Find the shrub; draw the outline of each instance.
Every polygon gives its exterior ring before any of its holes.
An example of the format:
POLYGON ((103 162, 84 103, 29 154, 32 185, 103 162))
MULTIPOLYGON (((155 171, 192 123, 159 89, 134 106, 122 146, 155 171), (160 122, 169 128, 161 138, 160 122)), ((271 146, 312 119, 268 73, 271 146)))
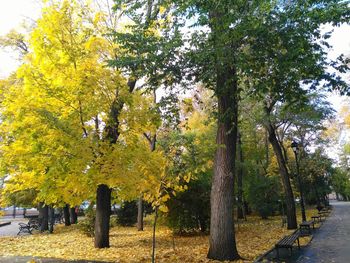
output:
POLYGON ((279 205, 278 201, 279 197, 278 189, 280 189, 277 178, 276 177, 268 176, 255 175, 253 179, 248 186, 247 193, 247 200, 254 211, 256 211, 263 219, 267 219, 269 216, 273 215, 276 210, 278 210, 279 205))
POLYGON ((188 190, 184 192, 177 193, 177 195, 171 198, 167 203, 169 210, 167 214, 164 214, 165 222, 175 233, 180 234, 197 231, 199 230, 203 232, 207 231, 209 225, 210 211, 210 187, 209 176, 193 181, 191 181, 188 186, 188 190))
POLYGON ((93 206, 90 206, 86 209, 85 214, 85 219, 79 221, 78 225, 82 232, 88 236, 91 237, 95 236, 94 235, 95 217, 96 219, 95 210, 91 207, 93 206))
POLYGON ((125 201, 121 206, 121 207, 117 212, 117 221, 119 225, 124 226, 134 226, 137 221, 137 206, 136 201, 125 201))

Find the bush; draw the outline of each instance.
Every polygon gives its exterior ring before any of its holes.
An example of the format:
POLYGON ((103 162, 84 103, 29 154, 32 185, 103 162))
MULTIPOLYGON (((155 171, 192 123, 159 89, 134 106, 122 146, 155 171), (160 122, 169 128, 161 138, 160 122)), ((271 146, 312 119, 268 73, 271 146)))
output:
POLYGON ((119 225, 124 226, 134 226, 137 221, 137 205, 136 201, 130 201, 132 202, 126 201, 125 201, 117 212, 117 221, 119 225))
POLYGON ((255 175, 250 182, 248 186, 247 193, 247 200, 252 208, 264 219, 266 219, 270 216, 274 214, 274 212, 278 210, 279 205, 278 201, 279 197, 278 189, 281 189, 278 183, 278 179, 276 177, 268 176, 255 175))
POLYGON ((79 227, 83 233, 90 237, 93 237, 94 235, 95 217, 96 219, 95 210, 91 207, 93 206, 90 206, 86 209, 85 214, 85 219, 79 221, 78 224, 79 227))
POLYGON ((111 215, 110 220, 110 228, 115 227, 118 225, 118 217, 115 215, 111 215))
POLYGON ((210 210, 210 183, 208 177, 203 177, 200 179, 195 181, 191 181, 188 186, 188 190, 184 192, 177 193, 177 195, 171 198, 167 203, 169 210, 167 214, 164 214, 165 220, 165 224, 169 226, 175 233, 180 234, 197 231, 199 230, 203 232, 207 231, 209 226, 210 210))

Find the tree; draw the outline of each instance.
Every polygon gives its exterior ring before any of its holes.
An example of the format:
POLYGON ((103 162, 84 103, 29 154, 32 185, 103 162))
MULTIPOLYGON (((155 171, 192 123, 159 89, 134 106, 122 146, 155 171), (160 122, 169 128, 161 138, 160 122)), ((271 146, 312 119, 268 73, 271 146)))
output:
MULTIPOLYGON (((69 204, 73 206, 80 204, 82 200, 95 200, 93 196, 95 191, 97 208, 95 238, 97 248, 109 246, 108 238, 110 209, 110 196, 111 188, 118 189, 118 195, 135 198, 135 191, 142 189, 147 193, 149 184, 135 186, 135 181, 142 179, 156 183, 152 173, 144 174, 140 172, 140 166, 144 166, 151 154, 145 140, 141 135, 146 131, 152 131, 158 120, 158 113, 149 106, 149 98, 138 92, 132 93, 135 81, 127 82, 117 70, 106 68, 103 60, 105 56, 115 51, 106 39, 102 37, 98 27, 100 15, 91 22, 90 17, 79 15, 89 13, 88 7, 79 5, 77 2, 60 1, 48 3, 43 12, 43 17, 39 19, 30 39, 30 51, 25 57, 25 64, 17 71, 18 77, 11 87, 6 86, 2 108, 4 119, 1 126, 3 139, 2 152, 4 157, 3 168, 13 178, 13 184, 7 186, 8 191, 16 191, 31 188, 38 190, 37 199, 48 204, 69 204)), ((152 172, 158 174, 165 162, 160 161, 155 163, 152 172)), ((155 158, 162 159, 162 152, 154 152, 155 158)))
POLYGON ((346 200, 350 200, 350 193, 349 176, 347 173, 347 172, 340 168, 338 168, 332 176, 331 179, 331 183, 332 187, 336 193, 337 195, 337 199, 340 199, 340 196, 346 200))
POLYGON ((169 133, 166 137, 162 137, 159 143, 169 154, 176 153, 175 157, 177 170, 190 174, 192 178, 186 178, 189 182, 185 191, 174 194, 173 193, 167 203, 169 211, 165 216, 168 224, 174 231, 180 234, 199 230, 203 232, 208 230, 210 215, 210 182, 212 177, 213 161, 213 156, 217 146, 214 142, 216 126, 215 121, 209 109, 213 106, 214 102, 210 97, 210 93, 198 87, 191 97, 182 100, 181 114, 184 118, 180 125, 181 129, 169 133))
POLYGON ((249 48, 242 55, 243 67, 243 73, 252 93, 264 104, 264 115, 263 123, 269 135, 269 140, 273 148, 278 161, 287 203, 287 210, 288 228, 292 229, 297 227, 294 198, 289 178, 290 177, 285 157, 276 133, 277 127, 274 115, 276 108, 282 103, 293 104, 301 100, 305 100, 305 95, 310 89, 314 89, 320 85, 328 89, 336 88, 342 90, 347 86, 333 74, 326 72, 327 65, 334 65, 338 70, 343 71, 344 67, 338 65, 342 61, 328 63, 323 47, 329 47, 327 40, 331 34, 327 33, 322 36, 319 29, 321 24, 330 22, 336 25, 344 21, 348 16, 347 5, 339 2, 321 3, 314 1, 308 3, 295 1, 286 3, 282 2, 273 7, 267 16, 265 21, 254 29, 248 41, 249 48))

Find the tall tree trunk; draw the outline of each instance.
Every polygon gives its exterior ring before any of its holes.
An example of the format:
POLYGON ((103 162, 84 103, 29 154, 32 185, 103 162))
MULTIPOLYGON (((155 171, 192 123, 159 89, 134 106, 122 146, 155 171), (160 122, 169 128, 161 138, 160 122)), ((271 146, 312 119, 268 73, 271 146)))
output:
POLYGON ((237 184, 237 219, 242 219, 244 218, 243 209, 243 171, 244 173, 243 165, 244 161, 243 156, 242 143, 241 139, 241 135, 242 134, 238 133, 238 139, 237 137, 238 147, 238 163, 237 184))
MULTIPOLYGON (((143 231, 144 221, 143 215, 144 211, 144 209, 142 195, 139 198, 137 205, 138 209, 137 220, 137 227, 138 231, 143 231)), ((147 134, 148 133, 144 133, 145 138, 148 140, 151 152, 155 151, 156 148, 157 136, 155 133, 152 137, 151 133, 147 134)), ((154 101, 152 102, 156 103, 156 94, 155 89, 153 93, 154 101)))
POLYGON ((70 208, 70 223, 73 224, 77 224, 77 214, 75 210, 75 207, 74 206, 70 208))
MULTIPOLYGON (((109 247, 109 226, 111 211, 111 189, 107 186, 109 185, 101 184, 97 186, 96 197, 96 209, 95 232, 95 239, 94 243, 96 248, 102 248, 109 247)), ((124 104, 124 102, 120 100, 120 98, 116 97, 113 102, 111 106, 108 118, 108 122, 104 129, 106 135, 105 136, 104 140, 109 142, 111 144, 115 144, 118 139, 120 134, 118 129, 120 123, 119 116, 124 104)), ((136 85, 136 78, 129 78, 127 84, 129 88, 129 93, 132 93, 136 85)))
POLYGON ((13 205, 13 218, 17 217, 16 216, 16 205, 13 205))
POLYGON ((97 188, 96 199, 96 209, 95 232, 95 248, 104 248, 109 247, 109 228, 111 208, 111 190, 108 186, 104 184, 100 184, 97 188))
POLYGON ((156 227, 158 216, 158 206, 156 206, 155 211, 155 216, 153 225, 152 240, 152 253, 151 262, 154 263, 155 263, 155 257, 156 241, 156 227))
POLYGON ((210 246, 208 254, 208 258, 218 260, 234 260, 240 258, 236 246, 234 228, 234 181, 237 132, 237 83, 232 83, 232 79, 235 74, 234 69, 229 68, 224 72, 218 72, 217 85, 221 90, 217 92, 218 98, 218 110, 219 116, 216 143, 218 145, 215 156, 214 169, 214 175, 212 180, 211 197, 211 211, 210 234, 209 242, 210 246), (232 85, 228 86, 229 82, 232 85))
POLYGON ((53 233, 55 220, 54 208, 51 205, 50 207, 49 205, 48 210, 49 225, 48 227, 49 233, 53 233))
POLYGON ((64 218, 65 226, 69 226, 71 225, 70 220, 69 206, 70 205, 66 204, 63 209, 64 218))
POLYGON ((142 196, 140 197, 139 198, 137 204, 138 211, 137 218, 137 227, 138 231, 143 231, 143 215, 144 211, 143 202, 142 196))
MULTIPOLYGON (((279 170, 281 176, 285 194, 286 202, 287 227, 289 229, 296 229, 297 227, 296 213, 294 197, 289 177, 289 174, 285 160, 283 157, 283 153, 277 138, 274 127, 269 118, 265 126, 268 132, 269 136, 269 140, 272 146, 278 162, 279 170)), ((268 112, 270 111, 266 110, 267 116, 270 117, 268 112)))
POLYGON ((227 10, 218 4, 217 7, 209 12, 210 24, 212 32, 215 55, 215 76, 216 80, 215 89, 215 94, 218 100, 218 124, 216 142, 218 146, 215 154, 214 169, 214 174, 212 180, 211 194, 210 198, 211 206, 210 236, 209 241, 210 245, 207 258, 217 260, 234 260, 240 258, 236 246, 234 227, 234 200, 235 162, 236 156, 237 134, 238 97, 237 76, 234 64, 234 49, 231 42, 227 42, 228 38, 229 27, 225 21, 225 17, 227 10))
POLYGON ((39 203, 39 217, 41 221, 40 230, 42 232, 48 230, 48 216, 49 218, 48 210, 48 206, 43 203, 39 203))
POLYGON ((269 165, 269 144, 268 137, 268 133, 265 129, 265 142, 264 140, 265 146, 265 157, 266 161, 265 166, 265 171, 269 165))

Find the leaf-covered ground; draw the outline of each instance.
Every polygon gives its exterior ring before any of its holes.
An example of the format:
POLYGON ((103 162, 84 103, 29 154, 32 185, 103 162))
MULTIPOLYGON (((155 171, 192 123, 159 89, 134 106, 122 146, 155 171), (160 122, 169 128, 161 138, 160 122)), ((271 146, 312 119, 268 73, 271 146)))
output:
MULTIPOLYGON (((17 255, 26 256, 35 256, 68 259, 84 259, 117 262, 150 262, 151 244, 151 240, 152 234, 150 226, 146 226, 145 231, 141 232, 137 231, 135 227, 116 227, 111 230, 110 249, 96 249, 93 245, 93 239, 86 236, 75 226, 66 227, 62 226, 57 226, 54 234, 38 234, 15 237, 4 237, 0 238, 0 255, 5 256, 13 256, 17 255)), ((268 220, 262 220, 258 217, 251 216, 247 221, 242 221, 236 224, 236 236, 238 249, 241 256, 245 259, 239 262, 251 262, 257 257, 271 248, 282 237, 290 232, 281 226, 281 217, 274 217, 268 220)), ((206 254, 208 250, 208 236, 202 235, 186 237, 173 236, 171 231, 165 227, 160 227, 157 231, 157 262, 215 262, 206 259, 206 254)), ((309 217, 316 212, 308 211, 309 217)), ((301 242, 307 242, 307 239, 301 242)))

